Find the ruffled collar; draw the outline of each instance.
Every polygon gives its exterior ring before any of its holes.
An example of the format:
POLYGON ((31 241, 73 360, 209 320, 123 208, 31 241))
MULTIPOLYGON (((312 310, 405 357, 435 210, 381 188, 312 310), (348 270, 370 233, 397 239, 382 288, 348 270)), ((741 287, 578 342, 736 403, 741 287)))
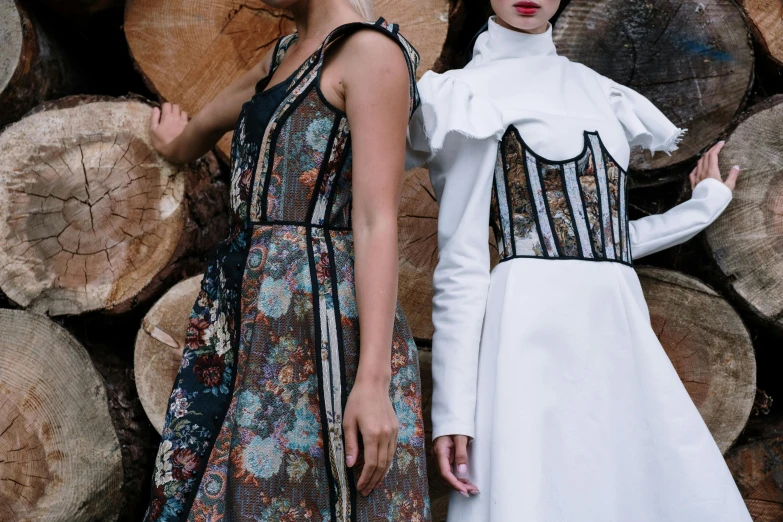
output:
POLYGON ((511 30, 501 26, 495 20, 496 16, 491 16, 488 21, 488 30, 479 36, 474 47, 473 54, 474 61, 483 62, 505 59, 541 56, 558 55, 552 38, 552 23, 548 24, 548 28, 544 33, 534 34, 511 30))

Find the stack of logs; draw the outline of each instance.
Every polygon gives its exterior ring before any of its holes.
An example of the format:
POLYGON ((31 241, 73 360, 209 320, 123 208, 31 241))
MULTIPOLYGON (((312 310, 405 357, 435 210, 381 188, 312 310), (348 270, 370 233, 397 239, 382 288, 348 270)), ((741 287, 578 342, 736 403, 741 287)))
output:
MULTIPOLYGON (((193 114, 226 85, 257 63, 280 35, 293 31, 293 19, 256 0, 215 3, 175 0, 33 0, 0 0, 0 239, 0 509, 0 520, 139 521, 146 505, 155 452, 188 321, 208 253, 227 232, 227 158, 231 135, 224 136, 213 153, 190 165, 176 166, 159 157, 151 146, 146 124, 153 106, 163 100, 175 102, 193 114), (90 57, 66 53, 68 33, 50 30, 60 22, 78 23, 87 36, 95 19, 117 25, 115 37, 124 39, 144 93, 95 92, 73 73, 90 57)), ((553 34, 560 53, 645 94, 679 126, 691 129, 680 150, 671 156, 635 153, 631 162, 633 184, 628 205, 638 215, 664 209, 687 197, 686 178, 700 153, 720 138, 726 140, 721 166, 740 165, 744 168, 732 205, 704 235, 675 250, 649 258, 654 267, 638 268, 655 331, 726 458, 755 521, 783 521, 783 418, 769 398, 783 391, 774 369, 783 332, 783 45, 783 5, 770 0, 653 1, 581 0, 562 5, 553 34)), ((436 205, 426 170, 407 171, 400 215, 400 300, 420 346, 426 416, 430 398, 431 276, 437 260, 436 205)), ((422 56, 419 74, 462 66, 468 44, 489 13, 489 0, 376 0, 377 13, 399 24, 422 56)), ((447 493, 430 461, 432 505, 435 521, 445 520, 447 493)))

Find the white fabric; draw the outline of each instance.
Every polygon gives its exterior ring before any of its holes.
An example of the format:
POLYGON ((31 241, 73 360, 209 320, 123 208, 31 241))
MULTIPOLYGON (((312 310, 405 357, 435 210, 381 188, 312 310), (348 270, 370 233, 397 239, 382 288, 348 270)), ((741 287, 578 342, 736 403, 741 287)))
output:
MULTIPOLYGON (((550 160, 570 159, 582 151, 584 130, 598 131, 609 153, 626 169, 631 142, 660 150, 673 151, 682 132, 640 95, 556 54, 550 31, 536 36, 503 29, 490 19, 489 31, 478 38, 472 62, 464 69, 443 74, 427 73, 419 83, 423 106, 414 119, 409 134, 409 166, 427 160, 439 204, 439 261, 434 277, 433 325, 433 437, 460 433, 474 438, 470 448, 471 477, 482 493, 469 499, 452 494, 448 522, 702 522, 749 521, 749 515, 718 449, 653 332, 636 273, 619 263, 517 258, 498 265, 490 276, 487 246, 491 185, 499 138, 512 123, 535 152, 550 160)), ((704 180, 695 188, 692 199, 665 213, 630 222, 631 253, 637 258, 689 239, 713 221, 729 203, 732 193, 718 180, 704 180)))

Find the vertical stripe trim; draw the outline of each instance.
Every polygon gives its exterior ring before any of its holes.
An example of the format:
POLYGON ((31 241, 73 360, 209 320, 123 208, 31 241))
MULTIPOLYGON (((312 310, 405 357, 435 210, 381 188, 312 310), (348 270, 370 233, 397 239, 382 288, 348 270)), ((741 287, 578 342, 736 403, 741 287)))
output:
POLYGON ((547 257, 558 257, 558 253, 557 248, 554 242, 553 229, 543 196, 542 192, 541 179, 537 159, 526 150, 524 151, 526 176, 529 185, 532 198, 535 208, 536 222, 538 226, 539 234, 542 241, 542 249, 547 257))
POLYGON ((310 268, 312 297, 314 336, 314 362, 316 369, 318 384, 319 406, 321 419, 322 439, 324 450, 324 467, 326 472, 330 498, 330 505, 331 521, 337 522, 336 504, 337 498, 335 483, 329 458, 330 454, 329 424, 325 405, 326 401, 324 383, 324 379, 321 356, 322 348, 322 341, 320 301, 321 294, 314 257, 313 240, 313 228, 307 225, 306 230, 307 251, 310 268))
POLYGON ((563 176, 563 182, 566 189, 569 208, 573 218, 574 228, 579 246, 583 256, 587 258, 594 258, 592 250, 589 232, 587 227, 584 208, 580 189, 576 174, 577 163, 575 162, 565 164, 562 172, 563 176))

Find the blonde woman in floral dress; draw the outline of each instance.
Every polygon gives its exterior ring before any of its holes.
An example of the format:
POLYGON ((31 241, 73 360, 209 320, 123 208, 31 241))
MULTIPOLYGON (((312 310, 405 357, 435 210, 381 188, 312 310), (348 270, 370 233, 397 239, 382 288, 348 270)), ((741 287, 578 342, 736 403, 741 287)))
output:
POLYGON ((190 321, 187 344, 171 398, 158 456, 146 521, 428 521, 429 516, 417 352, 409 329, 396 303, 397 245, 396 217, 403 169, 407 120, 419 104, 414 79, 419 55, 398 32, 398 27, 383 20, 369 22, 372 4, 365 0, 264 0, 273 7, 291 9, 298 33, 281 38, 263 62, 229 87, 191 119, 174 104, 154 113, 150 129, 157 149, 172 161, 189 161, 208 151, 227 130, 235 129, 231 153, 231 232, 208 266, 190 321))

